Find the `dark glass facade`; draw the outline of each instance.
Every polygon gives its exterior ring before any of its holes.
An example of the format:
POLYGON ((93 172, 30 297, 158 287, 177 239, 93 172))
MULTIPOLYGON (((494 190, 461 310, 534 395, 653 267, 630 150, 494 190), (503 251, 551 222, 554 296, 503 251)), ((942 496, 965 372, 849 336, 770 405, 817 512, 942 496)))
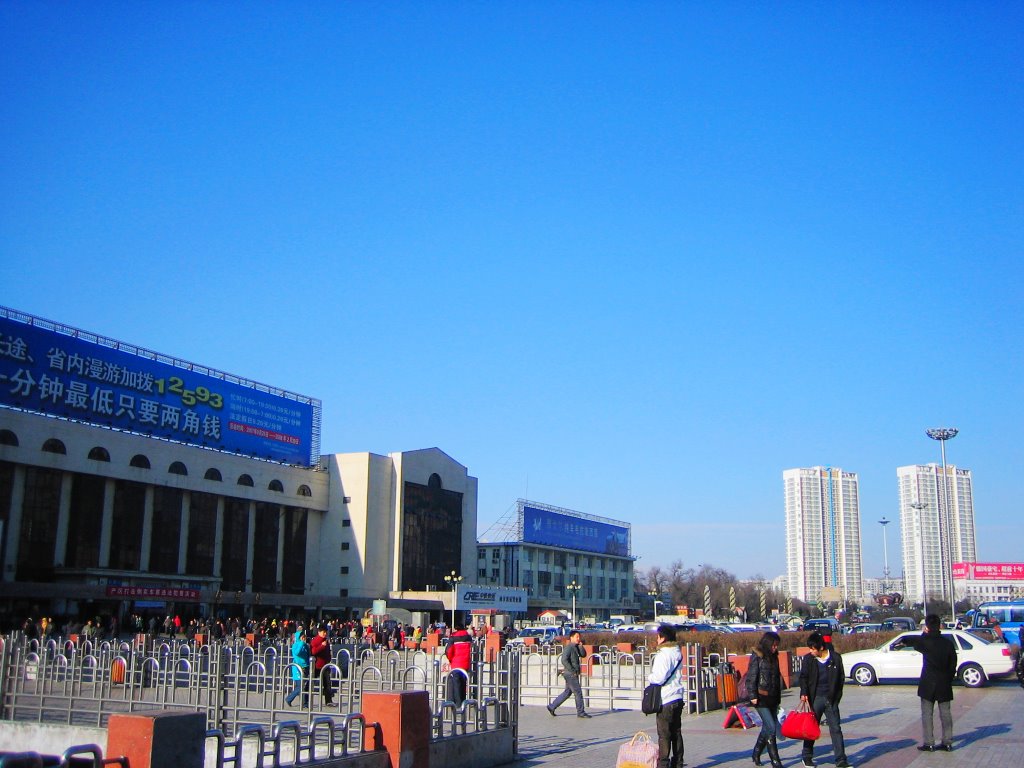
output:
POLYGON ((461 569, 462 494, 443 489, 438 482, 427 485, 405 482, 404 488, 401 590, 423 590, 429 585, 444 588, 444 576, 461 569))

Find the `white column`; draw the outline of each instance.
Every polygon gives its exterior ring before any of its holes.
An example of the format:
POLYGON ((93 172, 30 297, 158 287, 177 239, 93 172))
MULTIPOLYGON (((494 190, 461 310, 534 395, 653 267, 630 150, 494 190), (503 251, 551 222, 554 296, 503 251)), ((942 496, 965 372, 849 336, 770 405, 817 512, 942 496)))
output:
POLYGON ((145 489, 145 496, 140 559, 140 572, 144 573, 149 571, 152 539, 155 490, 154 486, 147 485, 145 489))
POLYGON ((116 480, 107 478, 104 485, 104 499, 101 526, 98 564, 100 568, 109 568, 112 527, 113 508, 116 489, 116 480))
POLYGON ((10 510, 6 528, 6 542, 2 558, 3 568, 2 581, 14 581, 16 573, 23 506, 24 500, 25 468, 21 465, 15 465, 12 480, 12 489, 10 510))
POLYGON ((73 473, 61 472, 61 486, 54 555, 54 563, 56 567, 63 567, 66 563, 66 554, 73 480, 73 473))
POLYGON ((246 550, 246 578, 245 591, 252 592, 252 587, 254 556, 255 526, 255 502, 250 501, 248 509, 248 532, 246 550))
POLYGON ((177 566, 177 572, 184 575, 187 571, 187 558, 189 531, 191 499, 191 491, 183 491, 181 501, 179 547, 177 566))
POLYGON ((214 554, 213 575, 219 579, 222 575, 222 565, 224 529, 225 503, 225 498, 222 496, 218 496, 217 501, 215 531, 215 545, 214 554))

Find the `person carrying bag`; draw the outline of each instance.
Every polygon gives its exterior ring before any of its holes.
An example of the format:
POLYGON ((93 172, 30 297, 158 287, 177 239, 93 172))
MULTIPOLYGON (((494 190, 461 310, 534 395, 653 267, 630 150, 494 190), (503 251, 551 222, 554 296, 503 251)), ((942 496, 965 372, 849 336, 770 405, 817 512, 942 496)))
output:
POLYGON ((681 731, 681 716, 684 703, 682 677, 680 669, 682 662, 681 650, 676 641, 675 627, 663 624, 657 628, 657 649, 648 680, 650 684, 644 692, 644 699, 652 698, 649 704, 642 703, 643 711, 648 714, 657 713, 658 752, 658 768, 678 768, 683 765, 683 754, 684 746, 681 731), (652 686, 656 687, 649 697, 647 692, 652 686), (658 700, 657 705, 652 701, 656 696, 658 700))

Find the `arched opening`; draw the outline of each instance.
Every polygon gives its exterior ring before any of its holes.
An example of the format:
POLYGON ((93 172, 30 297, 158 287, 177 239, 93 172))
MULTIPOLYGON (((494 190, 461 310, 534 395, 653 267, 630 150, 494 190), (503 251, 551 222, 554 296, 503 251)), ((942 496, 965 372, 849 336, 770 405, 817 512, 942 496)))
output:
POLYGON ((19 447, 19 441, 17 436, 13 431, 6 429, 2 429, 0 432, 0 445, 19 447))
POLYGON ((187 476, 188 474, 187 467, 183 463, 179 461, 174 461, 168 469, 169 473, 178 475, 187 476))
POLYGON ((311 497, 312 493, 310 488, 306 485, 300 485, 297 491, 297 495, 304 497, 311 497))
POLYGON ((222 476, 219 470, 215 468, 209 468, 206 472, 204 476, 205 480, 218 481, 222 481, 222 476))
POLYGON ((91 449, 87 457, 92 460, 110 462, 110 455, 106 448, 96 446, 91 449))
POLYGON ((144 455, 138 454, 133 456, 130 462, 130 466, 138 468, 147 469, 151 468, 150 460, 144 455))
POLYGON ((276 492, 283 492, 283 484, 279 480, 275 479, 268 484, 268 490, 276 492))
POLYGON ((59 439, 52 438, 45 441, 42 447, 42 451, 65 455, 67 453, 65 444, 59 439))
POLYGON ((428 480, 428 488, 435 489, 440 489, 443 487, 441 477, 437 473, 433 473, 428 480))
POLYGON ((254 483, 253 478, 247 474, 243 474, 238 477, 237 484, 241 486, 254 487, 254 483))

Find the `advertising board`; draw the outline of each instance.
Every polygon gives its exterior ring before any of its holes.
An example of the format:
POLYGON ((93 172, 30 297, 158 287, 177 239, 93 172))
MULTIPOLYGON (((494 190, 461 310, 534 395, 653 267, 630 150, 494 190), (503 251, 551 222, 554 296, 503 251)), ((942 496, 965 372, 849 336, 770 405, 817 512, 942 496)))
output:
POLYGON ((981 580, 1017 580, 1024 581, 1024 563, 991 563, 972 562, 968 563, 953 563, 953 579, 981 580))
POLYGON ((456 606, 458 610, 489 609, 504 613, 523 612, 527 611, 527 591, 521 588, 497 587, 463 584, 459 583, 457 590, 456 606))
POLYGON ((620 556, 629 556, 629 529, 626 527, 532 506, 523 505, 523 540, 527 542, 620 556))
POLYGON ((0 307, 0 405, 6 406, 284 463, 312 466, 319 458, 319 438, 320 400, 285 392, 193 364, 0 307))

